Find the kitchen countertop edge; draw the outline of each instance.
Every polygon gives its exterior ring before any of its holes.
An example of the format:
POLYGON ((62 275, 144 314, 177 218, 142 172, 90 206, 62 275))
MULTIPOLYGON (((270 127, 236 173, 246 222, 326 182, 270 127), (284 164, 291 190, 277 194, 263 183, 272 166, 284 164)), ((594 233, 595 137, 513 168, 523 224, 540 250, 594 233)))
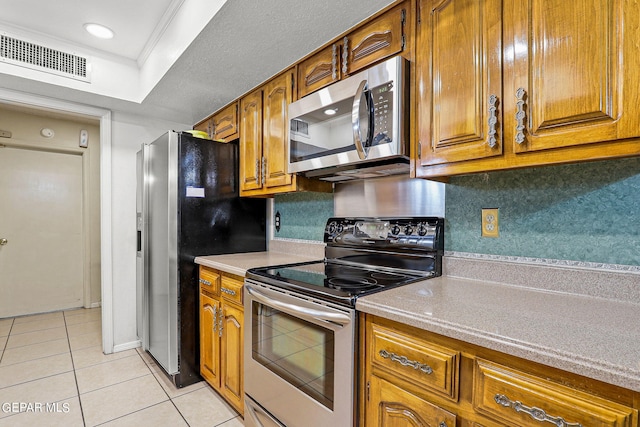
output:
MULTIPOLYGON (((524 302, 528 292, 532 296, 543 294, 550 296, 561 306, 565 300, 569 303, 576 303, 572 298, 585 298, 589 304, 598 304, 598 298, 555 293, 476 280, 443 276, 438 278, 423 281, 359 298, 355 306, 358 311, 409 325, 424 330, 538 363, 639 392, 640 392, 640 356, 632 366, 631 362, 622 364, 612 360, 615 356, 590 357, 579 350, 574 351, 572 343, 579 347, 579 340, 589 339, 601 347, 607 347, 607 343, 616 338, 616 334, 601 334, 593 335, 587 332, 582 336, 571 336, 564 338, 566 331, 557 332, 561 339, 565 339, 567 348, 561 350, 553 338, 548 341, 533 332, 537 322, 530 322, 530 330, 526 330, 526 326, 519 325, 519 329, 508 326, 496 316, 490 321, 485 320, 482 313, 471 315, 459 323, 445 318, 448 316, 425 312, 423 307, 415 303, 424 292, 441 287, 461 285, 482 289, 483 285, 496 289, 504 286, 504 290, 521 293, 520 303, 524 302), (472 319, 477 318, 477 323, 472 319)), ((640 311, 640 305, 615 301, 606 301, 612 308, 618 304, 628 312, 630 306, 636 306, 640 311)), ((547 314, 543 310, 539 314, 541 323, 548 321, 547 314)), ((510 304, 506 301, 496 300, 495 311, 500 304, 510 304)), ((633 332, 634 337, 640 338, 640 333, 633 332)), ((635 322, 640 315, 628 321, 635 322)), ((635 341, 626 344, 633 347, 635 341)), ((457 300, 461 302, 461 297, 457 295, 457 300)))

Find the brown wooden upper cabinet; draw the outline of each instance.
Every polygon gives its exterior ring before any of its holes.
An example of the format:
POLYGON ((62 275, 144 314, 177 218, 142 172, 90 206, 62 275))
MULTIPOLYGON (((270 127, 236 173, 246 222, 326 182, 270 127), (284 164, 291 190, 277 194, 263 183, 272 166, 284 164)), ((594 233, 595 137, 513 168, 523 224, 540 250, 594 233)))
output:
POLYGON ((225 107, 206 119, 194 126, 194 130, 206 132, 211 139, 229 141, 239 138, 238 127, 238 102, 236 101, 225 107))
POLYGON ((556 0, 519 0, 511 2, 499 0, 421 0, 416 45, 416 62, 418 99, 416 176, 431 177, 509 168, 634 155, 640 154, 640 143, 628 139, 640 137, 640 121, 638 117, 640 54, 636 45, 640 32, 638 13, 631 4, 622 0, 578 0, 571 2, 556 0))
POLYGON ((211 120, 212 124, 212 139, 229 141, 239 138, 238 127, 238 102, 236 101, 213 115, 211 120))
POLYGON ((268 196, 274 194, 308 189, 322 191, 330 191, 330 184, 309 182, 303 177, 288 173, 287 152, 289 131, 288 106, 292 101, 294 86, 292 69, 280 75, 240 100, 240 196, 268 196))
POLYGON ((406 37, 406 24, 410 10, 410 2, 404 2, 351 32, 340 40, 326 47, 298 64, 298 97, 300 98, 384 59, 400 53, 405 49, 406 37))

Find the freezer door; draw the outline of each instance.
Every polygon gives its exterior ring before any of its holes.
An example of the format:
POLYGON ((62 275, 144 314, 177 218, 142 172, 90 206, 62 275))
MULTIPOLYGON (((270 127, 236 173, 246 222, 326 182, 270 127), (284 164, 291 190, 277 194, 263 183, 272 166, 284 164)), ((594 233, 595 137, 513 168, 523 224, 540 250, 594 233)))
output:
POLYGON ((146 258, 147 249, 146 240, 146 216, 147 209, 146 204, 147 196, 146 181, 147 169, 146 160, 148 157, 148 146, 143 144, 140 151, 137 152, 136 158, 137 162, 136 173, 137 180, 136 199, 136 243, 137 247, 136 266, 136 326, 138 339, 143 343, 144 348, 149 347, 145 343, 147 326, 145 312, 146 308, 144 286, 147 265, 146 258))
POLYGON ((178 374, 178 295, 177 222, 178 209, 177 204, 177 191, 178 141, 176 133, 170 132, 148 145, 147 210, 148 267, 145 288, 148 322, 148 350, 169 375, 178 374))

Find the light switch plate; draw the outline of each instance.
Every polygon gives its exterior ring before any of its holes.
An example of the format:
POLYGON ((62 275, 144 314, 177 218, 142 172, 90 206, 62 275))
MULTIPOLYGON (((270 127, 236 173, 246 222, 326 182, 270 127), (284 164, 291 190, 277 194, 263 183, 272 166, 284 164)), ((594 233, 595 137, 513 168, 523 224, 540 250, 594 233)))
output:
POLYGON ((495 238, 499 237, 499 208, 482 208, 482 231, 481 233, 482 237, 491 237, 495 238))

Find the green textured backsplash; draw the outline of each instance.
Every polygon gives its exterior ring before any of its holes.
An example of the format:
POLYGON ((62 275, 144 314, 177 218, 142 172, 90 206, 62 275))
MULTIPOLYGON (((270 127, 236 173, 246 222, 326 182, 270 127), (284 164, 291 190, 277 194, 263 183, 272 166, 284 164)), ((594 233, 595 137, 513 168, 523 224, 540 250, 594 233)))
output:
POLYGON ((274 214, 280 211, 281 221, 281 227, 279 232, 274 231, 274 237, 279 238, 286 238, 319 241, 323 242, 324 236, 324 229, 328 218, 332 217, 334 212, 333 197, 332 193, 299 192, 274 196, 274 214))
POLYGON ((535 168, 464 176, 451 178, 446 190, 446 224, 445 242, 446 250, 497 255, 556 259, 639 266, 640 262, 640 158, 630 158, 607 161, 535 168), (496 238, 481 237, 481 208, 499 208, 499 224, 500 236, 496 238))
MULTIPOLYGON (((640 262, 640 158, 616 160, 534 168, 452 177, 446 187, 446 217, 445 250, 450 251, 509 256, 541 258, 639 266, 640 262), (499 238, 481 238, 481 208, 499 208, 499 238)), ((274 210, 281 213, 281 231, 275 233, 275 237, 322 241, 326 220, 333 215, 333 195, 321 193, 293 193, 275 197, 274 210)))

